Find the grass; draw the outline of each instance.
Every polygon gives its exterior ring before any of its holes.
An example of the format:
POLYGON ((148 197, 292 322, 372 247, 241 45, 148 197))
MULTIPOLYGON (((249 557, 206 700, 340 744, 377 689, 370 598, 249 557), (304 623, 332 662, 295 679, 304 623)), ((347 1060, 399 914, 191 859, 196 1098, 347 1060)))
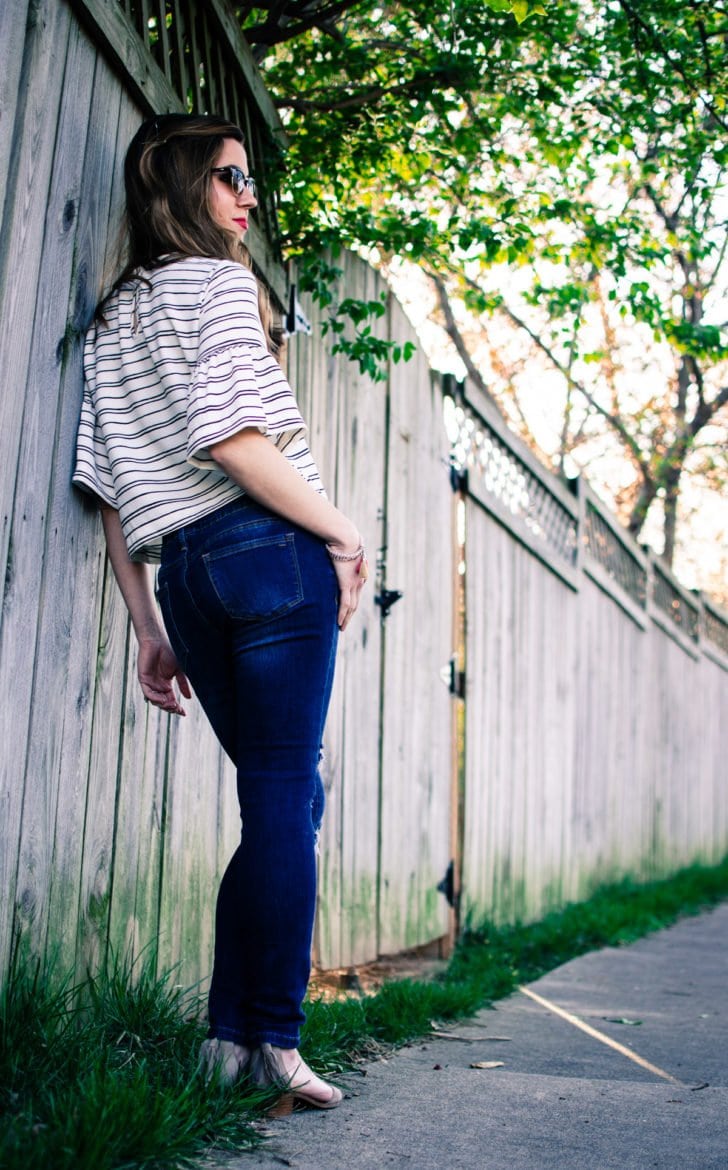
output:
MULTIPOLYGON (((198 997, 175 986, 171 975, 157 977, 152 954, 136 964, 114 961, 101 973, 76 983, 54 977, 52 970, 16 959, 0 998, 0 1165, 5 1170, 178 1170, 196 1165, 209 1149, 247 1149, 261 1140, 254 1122, 265 1099, 243 1086, 224 1093, 195 1075, 197 1049, 205 1027, 197 1017, 198 997)), ((728 857, 719 867, 686 869, 669 880, 640 885, 629 881, 601 889, 589 901, 552 913, 538 923, 497 928, 487 924, 465 933, 444 975, 428 982, 396 981, 384 985, 375 995, 308 1004, 302 1051, 319 1072, 331 1075, 353 1066, 358 1058, 428 1033, 434 1024, 465 1017, 563 962, 600 946, 625 944, 728 897, 728 857)))
POLYGON ((309 1005, 301 1046, 319 1070, 330 1074, 351 1066, 352 1060, 370 1053, 375 1046, 394 1046, 431 1031, 434 1021, 440 1023, 469 1015, 572 958, 601 947, 624 945, 728 898, 728 857, 717 867, 692 866, 669 879, 645 884, 629 880, 601 888, 587 902, 572 904, 532 924, 497 927, 487 923, 464 933, 443 976, 430 982, 403 981, 385 984, 375 996, 309 1005))
POLYGON ((137 1170, 169 1170, 191 1166, 212 1146, 240 1150, 260 1141, 252 1122, 260 1097, 236 1089, 226 1094, 195 1075, 197 1049, 205 1029, 196 1017, 197 999, 174 985, 170 976, 156 977, 151 954, 135 965, 114 960, 101 974, 76 984, 59 980, 37 963, 28 970, 17 959, 0 999, 0 1163, 4 1170, 137 1170))

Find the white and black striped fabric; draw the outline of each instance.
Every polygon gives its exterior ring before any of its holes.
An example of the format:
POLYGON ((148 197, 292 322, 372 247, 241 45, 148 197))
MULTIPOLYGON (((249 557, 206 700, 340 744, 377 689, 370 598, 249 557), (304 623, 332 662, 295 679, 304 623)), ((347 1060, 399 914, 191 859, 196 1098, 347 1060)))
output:
POLYGON ((267 348, 259 314, 257 284, 253 273, 232 261, 193 257, 176 260, 119 289, 105 308, 105 320, 94 323, 87 337, 84 354, 85 384, 73 482, 118 510, 131 559, 159 562, 163 535, 207 514, 240 495, 244 491, 218 469, 208 450, 212 444, 251 426, 270 437, 301 474, 320 493, 324 490, 305 438, 306 427, 284 374, 267 348))

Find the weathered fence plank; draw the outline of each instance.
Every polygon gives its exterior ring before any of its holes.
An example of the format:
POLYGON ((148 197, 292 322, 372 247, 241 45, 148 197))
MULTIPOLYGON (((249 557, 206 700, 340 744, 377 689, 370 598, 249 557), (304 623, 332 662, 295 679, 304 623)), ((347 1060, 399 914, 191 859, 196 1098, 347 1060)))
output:
POLYGON ((473 502, 467 501, 466 524, 467 647, 465 830, 463 877, 466 916, 490 908, 503 920, 522 918, 559 901, 562 893, 561 863, 568 844, 565 828, 573 779, 567 748, 578 716, 574 691, 575 639, 565 616, 573 592, 473 502))
MULTIPOLYGON (((84 120, 89 127, 85 150, 77 154, 83 165, 76 208, 79 222, 74 241, 74 267, 61 389, 62 414, 60 430, 63 456, 57 471, 59 526, 66 535, 56 553, 53 575, 67 573, 83 598, 87 582, 75 578, 84 570, 67 557, 79 522, 69 509, 67 495, 80 389, 78 374, 80 339, 98 297, 98 285, 91 275, 99 272, 106 256, 112 187, 115 174, 115 142, 120 110, 120 90, 110 69, 97 55, 86 35, 75 25, 82 37, 86 59, 80 67, 93 85, 87 108, 97 110, 99 115, 84 120)), ((78 964, 95 968, 107 945, 109 901, 114 841, 116 783, 120 758, 120 735, 123 705, 123 673, 127 641, 127 622, 113 582, 107 572, 98 632, 101 657, 109 672, 97 673, 90 709, 91 725, 85 730, 90 747, 84 821, 81 826, 82 861, 78 883, 79 895, 75 906, 76 950, 78 964)), ((76 660, 89 661, 83 650, 83 615, 79 611, 71 628, 67 652, 77 670, 76 660)), ((59 824, 58 842, 69 859, 78 848, 74 836, 73 817, 59 824)), ((77 118, 75 86, 68 85, 64 97, 77 118)), ((75 78, 75 70, 69 62, 68 78, 75 78)))
POLYGON ((185 954, 186 982, 195 982, 208 975, 211 963, 216 888, 214 884, 219 832, 222 827, 230 855, 240 834, 238 817, 230 825, 220 826, 217 819, 217 785, 219 781, 219 748, 211 735, 200 735, 195 722, 186 717, 169 722, 165 764, 164 829, 160 898, 159 959, 161 969, 171 969, 180 954, 185 954))
MULTIPOLYGON (((442 419, 442 394, 421 352, 409 363, 394 364, 390 370, 384 585, 404 593, 385 620, 382 745, 381 852, 379 883, 380 951, 387 953, 428 943, 449 933, 448 905, 437 885, 445 879, 450 859, 450 823, 453 779, 451 763, 451 698, 439 674, 451 657, 453 570, 451 559, 451 502, 447 444, 442 419)), ((390 306, 392 335, 404 341, 408 331, 401 308, 394 302, 390 306)))
MULTIPOLYGON (((11 848, 0 851, 0 887, 4 892, 0 941, 7 947, 15 911, 28 922, 40 915, 39 929, 42 933, 54 827, 55 798, 53 770, 44 768, 37 776, 28 772, 29 731, 34 680, 34 649, 37 642, 48 493, 48 469, 53 462, 54 409, 49 420, 44 393, 49 367, 51 386, 55 381, 55 348, 64 331, 70 271, 64 276, 63 266, 69 264, 72 236, 50 258, 44 275, 59 279, 63 295, 53 301, 36 298, 43 271, 46 207, 51 180, 56 121, 48 112, 57 110, 56 95, 61 91, 70 26, 67 12, 50 3, 38 8, 37 20, 27 35, 26 58, 30 75, 24 77, 17 109, 22 138, 7 191, 3 226, 7 247, 4 285, 0 297, 0 368, 14 380, 0 398, 0 426, 5 454, 0 463, 0 496, 4 513, 0 562, 5 581, 0 648, 0 688, 13 701, 0 704, 0 735, 4 748, 0 775, 4 820, 15 839, 11 848)), ((42 752, 57 760, 58 730, 54 724, 50 736, 42 736, 42 752)))
MULTIPOLYGON (((0 5, 0 176, 8 175, 20 82, 26 38, 26 28, 28 16, 29 0, 15 0, 0 5)), ((2 272, 6 235, 3 229, 3 219, 6 191, 0 201, 0 272, 2 272)))
MULTIPOLYGON (((118 753, 112 788, 115 795, 112 871, 108 892, 108 945, 115 956, 131 959, 139 954, 142 947, 157 936, 159 921, 159 884, 162 827, 161 815, 164 769, 158 758, 158 742, 163 736, 161 715, 145 706, 136 678, 136 658, 122 606, 116 601, 116 621, 122 624, 123 633, 115 639, 118 649, 110 661, 105 653, 101 661, 113 680, 112 706, 118 708, 117 727, 110 732, 118 753)), ((112 160, 120 159, 139 121, 139 113, 135 105, 122 93, 115 134, 108 127, 107 149, 113 148, 112 160)), ((121 224, 124 197, 121 169, 114 164, 108 218, 109 225, 121 224)), ((111 274, 117 263, 118 230, 106 232, 106 249, 102 272, 111 274)), ((99 778, 92 768, 88 778, 89 792, 99 778)), ((88 292, 89 300, 95 299, 100 289, 91 287, 88 292)), ((109 592, 116 596, 115 586, 109 578, 109 592)), ((112 776, 106 775, 107 791, 112 787, 112 776)), ((96 266, 90 265, 88 275, 97 275, 96 266)), ((68 449, 73 450, 73 439, 69 434, 68 449)))
POLYGON ((573 875, 574 896, 584 894, 585 874, 591 873, 591 881, 607 881, 622 875, 639 856, 643 822, 639 811, 641 736, 633 715, 641 710, 639 660, 645 649, 645 631, 588 578, 579 593, 576 616, 579 653, 576 668, 576 685, 581 699, 575 746, 575 800, 572 825, 575 850, 573 875))
MULTIPOLYGON (((379 691, 377 686, 380 648, 380 618, 369 586, 352 627, 341 636, 332 704, 325 737, 322 773, 327 793, 327 812, 322 835, 320 875, 320 907, 316 943, 316 961, 325 966, 342 966, 365 960, 377 952, 376 887, 377 883, 379 691)), ((297 384, 302 386, 302 406, 310 421, 311 445, 331 498, 357 522, 369 545, 373 587, 377 543, 383 505, 385 388, 362 377, 352 365, 330 360, 318 344, 302 339, 293 348, 320 353, 310 369, 296 371, 297 384)), ((373 271, 348 261, 336 295, 375 299, 379 286, 373 271)), ((307 302, 306 309, 318 328, 320 312, 307 302)), ((379 328, 386 335, 386 321, 379 328)))
MULTIPOLYGON (((385 383, 373 383, 359 374, 351 363, 336 364, 341 402, 337 446, 336 503, 357 522, 367 541, 372 559, 372 581, 362 595, 359 612, 351 626, 340 638, 337 700, 341 705, 341 741, 333 791, 340 790, 339 817, 341 840, 340 914, 341 918, 340 965, 363 962, 378 951, 378 928, 376 892, 379 839, 379 788, 377 746, 380 734, 380 695, 378 683, 381 648, 381 616, 374 603, 375 557, 384 505, 385 461, 385 383)), ((381 283, 369 267, 346 264, 340 288, 342 295, 374 301, 381 290, 381 283)), ((381 318, 372 329, 377 336, 387 337, 387 319, 381 318)))

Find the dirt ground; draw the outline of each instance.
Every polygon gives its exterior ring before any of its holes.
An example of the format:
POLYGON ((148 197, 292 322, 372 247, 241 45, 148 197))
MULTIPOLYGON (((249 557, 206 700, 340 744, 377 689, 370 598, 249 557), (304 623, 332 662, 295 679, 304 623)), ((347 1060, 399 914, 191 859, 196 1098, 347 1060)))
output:
POLYGON ((313 970, 309 986, 309 997, 313 999, 335 1000, 352 995, 363 995, 375 993, 387 981, 408 979, 421 981, 431 979, 447 969, 447 959, 441 956, 438 943, 432 946, 392 956, 382 956, 377 961, 365 965, 334 970, 313 970))

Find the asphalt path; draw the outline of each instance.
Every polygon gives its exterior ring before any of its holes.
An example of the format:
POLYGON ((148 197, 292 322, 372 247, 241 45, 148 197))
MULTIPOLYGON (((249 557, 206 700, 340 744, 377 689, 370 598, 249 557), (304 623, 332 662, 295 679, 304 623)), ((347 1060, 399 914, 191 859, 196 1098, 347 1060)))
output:
POLYGON ((728 1170, 728 904, 624 947, 609 948, 575 959, 468 1021, 367 1065, 361 1073, 340 1078, 347 1095, 339 1109, 326 1113, 309 1110, 267 1123, 267 1138, 261 1149, 216 1163, 228 1170, 289 1166, 299 1170, 573 1170, 728 1170))

